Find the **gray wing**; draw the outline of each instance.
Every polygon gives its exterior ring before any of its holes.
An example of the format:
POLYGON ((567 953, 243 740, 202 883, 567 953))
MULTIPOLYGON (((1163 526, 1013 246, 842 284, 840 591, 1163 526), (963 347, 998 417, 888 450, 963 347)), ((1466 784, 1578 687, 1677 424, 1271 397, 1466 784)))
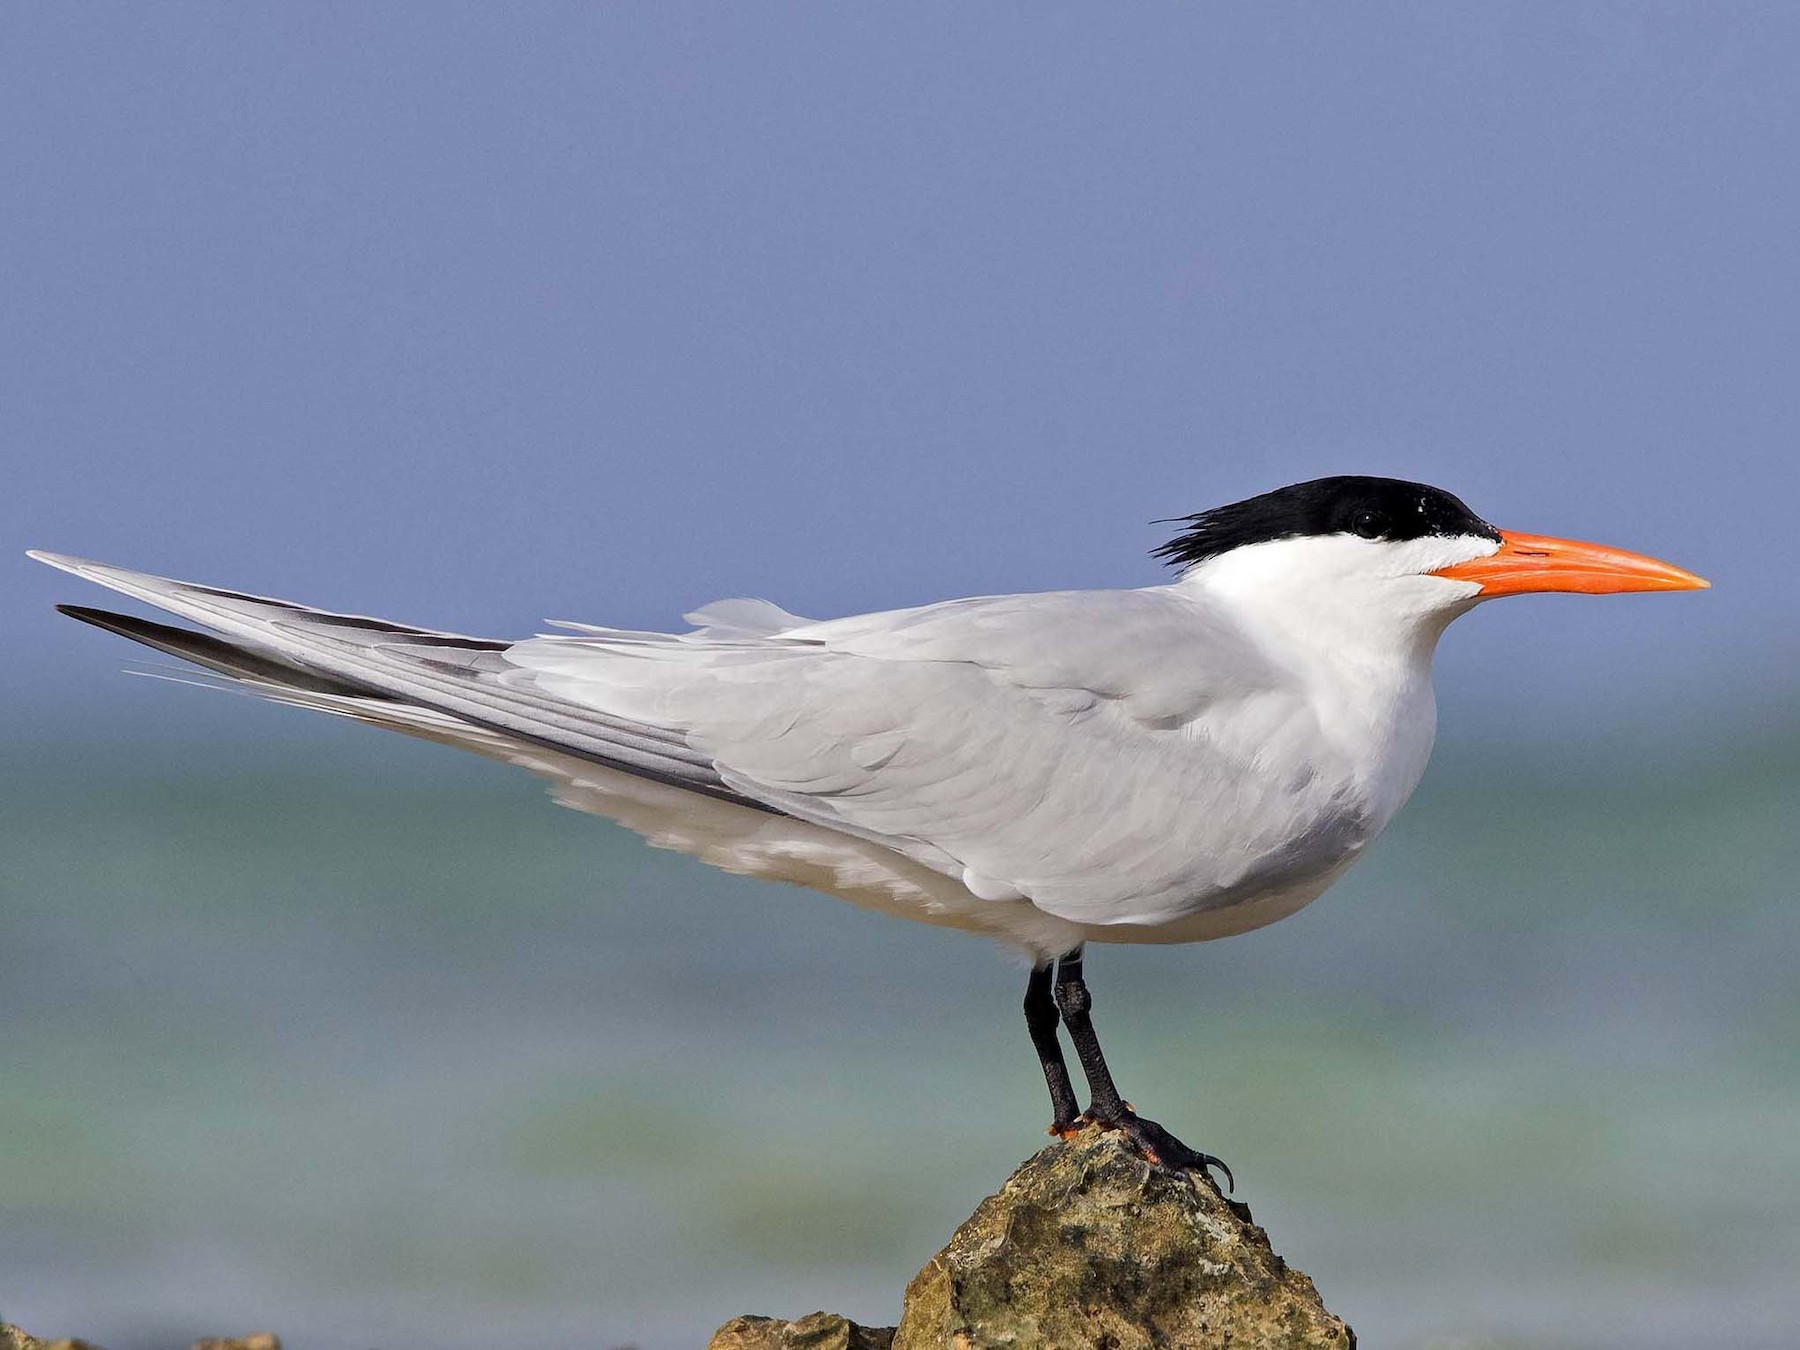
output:
POLYGON ((576 634, 510 643, 388 623, 52 555, 33 556, 216 631, 225 641, 121 616, 81 616, 266 691, 286 685, 293 700, 502 754, 510 744, 574 757, 701 796, 788 817, 891 850, 992 900, 1026 898, 1048 913, 1082 923, 1157 923, 1199 894, 1222 892, 1295 834, 1295 794, 1278 767, 1304 758, 1282 752, 1282 742, 1311 734, 1310 713, 1267 661, 1219 616, 1172 589, 989 597, 815 624, 756 601, 721 602, 689 617, 702 626, 688 634, 639 633, 575 625, 576 634))
POLYGON ((1224 889, 1296 835, 1292 786, 1277 766, 1296 761, 1281 745, 1314 734, 1311 713, 1272 664, 1218 615, 1170 588, 981 598, 787 629, 747 644, 623 643, 603 636, 537 639, 507 649, 512 681, 644 724, 677 730, 715 765, 725 787, 799 818, 874 839, 954 876, 982 899, 1026 898, 1056 916, 1084 923, 1158 922, 1199 895, 1224 889))

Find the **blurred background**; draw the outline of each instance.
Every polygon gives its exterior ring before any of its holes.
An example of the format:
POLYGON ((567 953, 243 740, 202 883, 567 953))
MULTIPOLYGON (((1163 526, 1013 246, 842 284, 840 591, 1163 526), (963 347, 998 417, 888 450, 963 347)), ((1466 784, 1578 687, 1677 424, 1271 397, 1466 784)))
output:
POLYGON ((986 944, 708 870, 548 803, 530 779, 406 739, 118 674, 134 651, 49 610, 102 594, 21 558, 28 545, 470 633, 524 635, 550 616, 666 628, 699 601, 749 593, 819 617, 977 592, 1154 584, 1165 518, 1326 472, 1390 473, 1446 486, 1501 526, 1596 539, 1664 556, 1713 579, 1709 594, 1489 605, 1451 631, 1440 654, 1441 749, 1418 798, 1359 869, 1299 918, 1213 947, 1097 950, 1089 968, 1115 1069, 1145 1110, 1236 1167, 1242 1199, 1372 1347, 1788 1347, 1800 1318, 1800 946, 1795 455, 1800 412, 1800 13, 1789 5, 1212 6, 1127 15, 996 7, 17 5, 0 10, 0 544, 0 734, 0 1316, 130 1350, 267 1325, 298 1347, 535 1345, 693 1347, 729 1315, 830 1309, 891 1323, 905 1281, 1042 1136, 1043 1091, 1018 1012, 1023 967, 986 944))

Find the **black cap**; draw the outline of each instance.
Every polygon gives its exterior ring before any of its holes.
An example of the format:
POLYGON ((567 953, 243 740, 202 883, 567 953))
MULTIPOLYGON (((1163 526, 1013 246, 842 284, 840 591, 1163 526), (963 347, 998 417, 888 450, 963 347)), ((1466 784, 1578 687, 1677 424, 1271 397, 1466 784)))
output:
POLYGON ((1348 534, 1372 540, 1404 541, 1429 536, 1477 536, 1498 541, 1500 534, 1453 495, 1428 485, 1387 478, 1349 475, 1323 478, 1280 488, 1235 503, 1177 519, 1189 528, 1152 553, 1173 565, 1186 567, 1246 545, 1300 537, 1348 534))

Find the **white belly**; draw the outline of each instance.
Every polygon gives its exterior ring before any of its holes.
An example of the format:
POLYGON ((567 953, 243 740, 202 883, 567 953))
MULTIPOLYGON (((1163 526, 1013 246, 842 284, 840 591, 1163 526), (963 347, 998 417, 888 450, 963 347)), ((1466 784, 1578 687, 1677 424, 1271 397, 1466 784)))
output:
POLYGON ((1256 929, 1293 913, 1321 894, 1356 856, 1361 839, 1329 863, 1314 856, 1288 876, 1266 874, 1247 880, 1236 893, 1207 892, 1149 922, 1081 923, 1046 912, 1028 899, 981 899, 959 881, 882 846, 798 820, 708 798, 548 752, 536 752, 528 766, 558 779, 553 795, 564 805, 618 821, 656 846, 686 853, 722 870, 806 887, 883 913, 996 938, 1039 959, 1058 956, 1083 943, 1178 943, 1206 941, 1256 929))

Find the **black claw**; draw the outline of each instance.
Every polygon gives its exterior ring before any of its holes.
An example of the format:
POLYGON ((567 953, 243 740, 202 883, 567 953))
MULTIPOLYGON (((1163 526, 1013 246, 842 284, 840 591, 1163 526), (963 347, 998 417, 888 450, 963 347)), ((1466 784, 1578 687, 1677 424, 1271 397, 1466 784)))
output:
POLYGON ((1150 1163, 1172 1169, 1197 1171, 1211 1179, 1209 1169, 1217 1169, 1225 1175, 1227 1193, 1235 1193, 1235 1179, 1229 1166, 1216 1156, 1195 1150, 1184 1144, 1158 1123, 1138 1116, 1127 1110, 1116 1119, 1099 1121, 1103 1128, 1122 1131, 1140 1154, 1150 1163))

